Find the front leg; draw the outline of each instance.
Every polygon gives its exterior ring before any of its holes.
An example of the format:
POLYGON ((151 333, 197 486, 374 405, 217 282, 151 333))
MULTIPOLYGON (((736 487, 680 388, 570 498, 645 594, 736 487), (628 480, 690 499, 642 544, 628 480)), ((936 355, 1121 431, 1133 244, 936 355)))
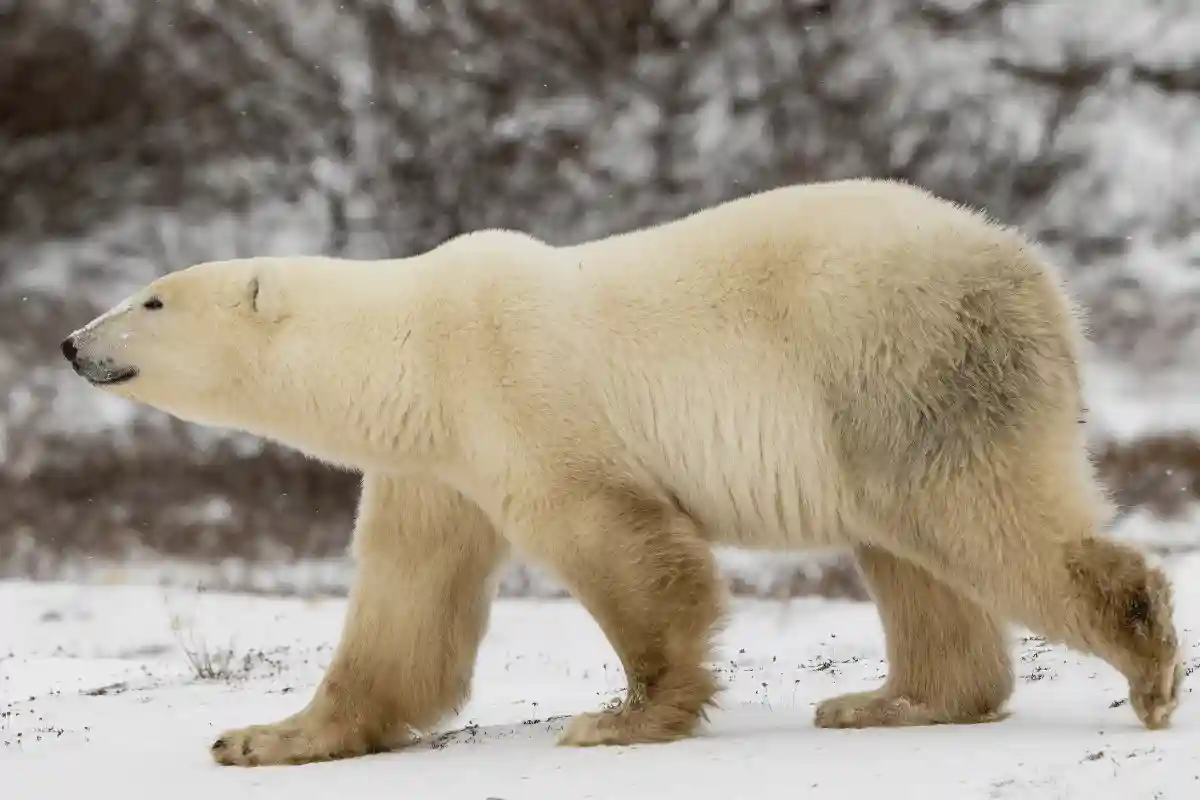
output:
POLYGON ((665 742, 690 737, 712 703, 719 687, 712 671, 706 665, 722 614, 720 586, 711 549, 691 519, 670 500, 635 487, 614 489, 591 487, 557 492, 554 501, 541 499, 520 510, 509 533, 515 546, 530 558, 549 567, 596 620, 621 661, 628 684, 627 698, 618 708, 577 716, 563 733, 560 744, 579 746, 665 742))
POLYGON ((478 647, 486 630, 492 598, 492 576, 506 553, 506 545, 479 508, 455 490, 426 479, 366 475, 354 538, 356 573, 342 635, 333 660, 309 705, 281 722, 225 732, 210 747, 218 764, 247 766, 302 763, 352 757, 393 749, 410 742, 412 730, 425 731, 462 706, 469 693, 478 647))

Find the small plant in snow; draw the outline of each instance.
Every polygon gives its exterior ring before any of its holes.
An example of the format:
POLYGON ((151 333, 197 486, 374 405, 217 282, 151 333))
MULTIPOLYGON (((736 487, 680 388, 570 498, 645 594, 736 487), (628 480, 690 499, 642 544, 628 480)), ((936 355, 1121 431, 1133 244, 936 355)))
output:
MULTIPOLYGON (((197 628, 194 615, 183 613, 179 610, 171 608, 171 596, 168 592, 164 597, 164 602, 168 607, 170 626, 173 635, 186 658, 195 677, 201 680, 229 680, 239 673, 241 665, 240 660, 235 658, 235 649, 232 642, 225 646, 215 648, 209 645, 197 628)), ((202 586, 196 586, 193 600, 195 604, 199 604, 201 595, 204 591, 202 586)))
POLYGON ((235 667, 234 650, 232 644, 218 649, 211 649, 203 640, 195 636, 192 628, 177 614, 171 614, 171 628, 196 677, 202 680, 226 680, 233 677, 235 667))

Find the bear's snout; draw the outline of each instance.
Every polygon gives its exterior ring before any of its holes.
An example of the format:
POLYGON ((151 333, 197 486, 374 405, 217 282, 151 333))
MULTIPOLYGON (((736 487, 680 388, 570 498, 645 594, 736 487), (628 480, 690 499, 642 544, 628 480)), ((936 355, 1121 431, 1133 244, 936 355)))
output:
POLYGON ((73 371, 94 385, 109 385, 123 383, 137 376, 138 372, 136 368, 118 364, 110 357, 96 357, 90 354, 81 355, 76 335, 72 334, 61 342, 60 347, 62 354, 71 364, 73 371))

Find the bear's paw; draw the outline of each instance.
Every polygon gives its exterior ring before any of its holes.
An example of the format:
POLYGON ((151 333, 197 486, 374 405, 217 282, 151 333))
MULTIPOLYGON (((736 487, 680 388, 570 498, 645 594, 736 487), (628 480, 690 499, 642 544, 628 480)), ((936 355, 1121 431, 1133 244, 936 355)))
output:
POLYGON ((212 744, 210 749, 213 759, 219 764, 229 766, 248 766, 291 765, 350 758, 393 750, 411 742, 410 734, 387 737, 342 723, 324 722, 300 715, 276 724, 252 726, 223 733, 212 744))

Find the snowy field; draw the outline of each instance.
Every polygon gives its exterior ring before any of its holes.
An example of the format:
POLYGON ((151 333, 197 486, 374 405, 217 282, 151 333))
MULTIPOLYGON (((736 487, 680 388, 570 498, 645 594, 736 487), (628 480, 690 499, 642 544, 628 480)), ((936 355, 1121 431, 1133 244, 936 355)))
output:
MULTIPOLYGON (((1172 730, 1143 731, 1125 701, 1125 682, 1104 664, 1013 632, 1020 679, 1009 719, 991 725, 898 730, 830 731, 811 727, 812 704, 828 695, 875 686, 884 677, 883 637, 871 604, 822 601, 738 601, 722 643, 723 706, 700 738, 666 745, 581 750, 555 747, 563 715, 595 709, 623 686, 621 671, 595 624, 572 601, 500 600, 480 657, 473 701, 444 733, 406 751, 326 764, 248 769, 215 766, 206 751, 215 734, 226 728, 275 720, 302 707, 321 676, 340 630, 344 601, 256 598, 159 587, 0 583, 0 796, 14 800, 87 797, 158 798, 430 798, 437 800, 635 798, 899 797, 942 798, 1194 798, 1200 796, 1200 703, 1188 685, 1172 730), (200 679, 184 653, 208 651, 218 676, 200 679)), ((1190 672, 1200 666, 1200 559, 1192 555, 1172 562, 1190 672)))

